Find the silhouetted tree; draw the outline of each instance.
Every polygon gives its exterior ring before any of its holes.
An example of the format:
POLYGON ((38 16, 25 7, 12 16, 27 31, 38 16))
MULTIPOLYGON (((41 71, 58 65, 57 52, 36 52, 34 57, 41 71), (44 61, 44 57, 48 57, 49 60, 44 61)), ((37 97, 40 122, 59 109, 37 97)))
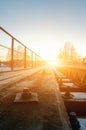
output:
POLYGON ((80 62, 80 55, 76 52, 74 47, 73 44, 69 43, 71 42, 66 42, 64 45, 63 49, 60 49, 58 56, 57 56, 60 61, 66 63, 76 63, 80 62))

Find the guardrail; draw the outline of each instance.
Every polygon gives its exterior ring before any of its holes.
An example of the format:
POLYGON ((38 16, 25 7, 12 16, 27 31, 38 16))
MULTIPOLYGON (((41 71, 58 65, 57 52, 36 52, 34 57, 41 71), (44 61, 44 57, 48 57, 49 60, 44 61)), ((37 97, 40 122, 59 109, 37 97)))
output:
POLYGON ((1 27, 0 28, 0 71, 12 71, 22 69, 26 69, 35 67, 42 64, 43 63, 43 59, 37 54, 26 46, 12 35, 6 31, 6 30, 1 27))

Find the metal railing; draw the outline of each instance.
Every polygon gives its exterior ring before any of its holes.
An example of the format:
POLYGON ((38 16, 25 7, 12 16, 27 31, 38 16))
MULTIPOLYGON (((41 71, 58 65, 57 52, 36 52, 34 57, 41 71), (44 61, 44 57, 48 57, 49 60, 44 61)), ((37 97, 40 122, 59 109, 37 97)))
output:
POLYGON ((0 28, 0 71, 12 71, 22 69, 26 69, 35 67, 41 65, 44 61, 40 56, 26 46, 12 35, 6 31, 6 30, 1 27, 0 28))

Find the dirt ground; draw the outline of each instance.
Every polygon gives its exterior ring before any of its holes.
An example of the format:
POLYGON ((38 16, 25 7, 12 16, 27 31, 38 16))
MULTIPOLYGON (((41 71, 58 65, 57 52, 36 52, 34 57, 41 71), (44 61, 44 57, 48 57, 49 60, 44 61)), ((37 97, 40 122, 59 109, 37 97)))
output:
POLYGON ((14 85, 8 88, 7 88, 0 92, 0 130, 63 130, 63 124, 62 120, 60 116, 59 109, 59 104, 58 102, 60 99, 57 100, 58 97, 59 99, 59 95, 52 77, 52 74, 48 73, 38 73, 40 74, 36 74, 30 77, 27 77, 24 81, 17 83, 14 85), (31 103, 14 103, 14 100, 17 93, 22 91, 24 87, 28 87, 32 92, 37 92, 39 101, 38 103, 33 102, 31 103), (57 97, 56 95, 57 93, 57 97))

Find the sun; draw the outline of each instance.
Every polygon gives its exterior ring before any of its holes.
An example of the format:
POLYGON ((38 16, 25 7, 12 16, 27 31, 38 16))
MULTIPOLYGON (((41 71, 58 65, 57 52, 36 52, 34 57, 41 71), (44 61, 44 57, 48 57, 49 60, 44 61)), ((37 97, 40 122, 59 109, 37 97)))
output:
POLYGON ((48 62, 49 66, 57 66, 57 61, 50 61, 48 62))

